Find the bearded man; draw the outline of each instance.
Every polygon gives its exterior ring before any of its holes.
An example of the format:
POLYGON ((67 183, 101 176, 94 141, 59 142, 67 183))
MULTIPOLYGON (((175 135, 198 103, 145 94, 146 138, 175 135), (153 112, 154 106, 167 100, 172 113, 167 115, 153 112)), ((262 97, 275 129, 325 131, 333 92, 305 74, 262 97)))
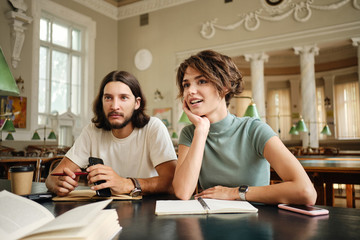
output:
POLYGON ((84 128, 72 147, 66 154, 59 164, 52 172, 59 173, 64 173, 64 176, 52 176, 50 173, 46 180, 46 185, 49 190, 59 196, 66 196, 78 186, 79 177, 75 174, 85 167, 88 174, 87 178, 90 185, 99 181, 106 181, 101 184, 92 186, 93 191, 110 188, 112 195, 136 192, 144 194, 163 193, 172 193, 172 184, 177 158, 173 145, 167 129, 160 119, 146 115, 145 111, 146 101, 138 81, 132 74, 124 71, 112 71, 103 79, 97 96, 93 104, 94 116, 91 123, 84 128), (88 167, 88 161, 89 157, 101 158, 104 163, 88 167))

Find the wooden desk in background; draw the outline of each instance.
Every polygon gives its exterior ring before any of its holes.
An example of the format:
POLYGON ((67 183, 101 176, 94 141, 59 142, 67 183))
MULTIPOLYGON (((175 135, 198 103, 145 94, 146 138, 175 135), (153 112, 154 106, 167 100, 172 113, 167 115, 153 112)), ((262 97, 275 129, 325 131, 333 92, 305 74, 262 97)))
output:
MULTIPOLYGON (((301 157, 297 157, 312 181, 317 192, 318 196, 316 204, 321 205, 333 206, 333 183, 342 184, 360 184, 360 158, 351 156, 346 157, 344 156, 339 157, 339 156, 334 157, 322 156, 305 156, 301 157)), ((348 207, 354 207, 354 196, 351 194, 347 194, 347 203, 348 207)), ((275 171, 271 170, 271 180, 281 180, 278 176, 275 171)))
POLYGON ((8 173, 9 169, 11 166, 20 165, 32 165, 35 167, 34 176, 34 181, 38 182, 41 181, 41 174, 42 166, 44 166, 50 164, 51 162, 60 158, 61 158, 62 160, 63 156, 57 156, 55 157, 0 157, 0 166, 4 168, 4 178, 9 179, 9 176, 10 177, 8 173))

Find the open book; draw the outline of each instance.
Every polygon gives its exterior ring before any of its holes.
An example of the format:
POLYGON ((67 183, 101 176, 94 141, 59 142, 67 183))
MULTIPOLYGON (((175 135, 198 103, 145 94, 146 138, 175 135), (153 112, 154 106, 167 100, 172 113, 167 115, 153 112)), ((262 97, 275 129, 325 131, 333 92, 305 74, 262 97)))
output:
POLYGON ((15 239, 93 239, 112 239, 121 229, 118 220, 118 216, 115 209, 104 209, 112 200, 101 201, 80 206, 64 213, 56 218, 52 215, 50 211, 38 203, 23 197, 11 193, 4 190, 0 192, 0 239, 12 240, 15 239))
POLYGON ((66 196, 62 196, 62 197, 59 196, 53 197, 52 201, 83 201, 102 200, 108 199, 119 200, 141 200, 143 196, 131 197, 130 195, 126 194, 117 195, 113 195, 110 197, 100 197, 96 195, 96 191, 89 189, 82 189, 80 190, 75 190, 71 192, 66 196))
POLYGON ((255 213, 259 210, 249 203, 250 202, 245 201, 206 199, 200 198, 196 200, 159 200, 156 202, 155 215, 164 215, 187 214, 201 214, 224 213, 249 213, 253 212, 255 213))

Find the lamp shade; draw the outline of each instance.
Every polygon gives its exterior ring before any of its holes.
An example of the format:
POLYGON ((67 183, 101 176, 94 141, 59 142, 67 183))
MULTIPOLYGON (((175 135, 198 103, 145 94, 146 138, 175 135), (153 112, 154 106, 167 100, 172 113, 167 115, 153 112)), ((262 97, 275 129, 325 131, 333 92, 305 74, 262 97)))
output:
POLYGON ((299 135, 299 134, 298 130, 297 130, 295 125, 293 125, 290 130, 289 133, 289 134, 294 135, 299 135))
POLYGON ((248 116, 249 117, 254 117, 260 119, 260 117, 257 110, 256 105, 253 101, 247 108, 245 112, 244 117, 248 116))
POLYGON ((9 132, 5 139, 8 140, 14 140, 14 138, 11 132, 9 132))
POLYGON ((40 140, 40 137, 37 131, 35 131, 32 137, 32 140, 40 140))
POLYGON ((323 128, 321 132, 321 134, 327 135, 328 136, 332 135, 332 134, 328 125, 326 124, 323 128))
POLYGON ((54 131, 51 131, 48 137, 48 139, 56 139, 56 135, 55 135, 54 131))
POLYGON ((171 136, 171 138, 178 138, 178 134, 174 131, 171 136))
POLYGON ((302 118, 297 122, 296 129, 297 131, 302 132, 306 132, 308 131, 307 127, 303 118, 302 118))
POLYGON ((19 90, 17 86, 13 76, 9 68, 4 56, 2 49, 0 47, 0 95, 9 96, 18 96, 19 94, 19 90))
POLYGON ((7 118, 1 128, 2 131, 11 132, 15 132, 15 128, 11 119, 8 118, 8 120, 7 118))
POLYGON ((188 124, 192 124, 192 123, 189 119, 185 112, 183 112, 178 122, 181 123, 188 124))

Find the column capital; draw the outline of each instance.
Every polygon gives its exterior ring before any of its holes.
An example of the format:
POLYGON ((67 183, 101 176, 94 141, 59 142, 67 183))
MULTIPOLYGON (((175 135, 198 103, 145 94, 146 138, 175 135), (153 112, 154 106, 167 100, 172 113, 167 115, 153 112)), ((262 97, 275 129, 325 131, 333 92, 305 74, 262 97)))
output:
POLYGON ((308 53, 316 55, 318 55, 319 51, 319 48, 315 45, 308 45, 306 46, 297 46, 293 47, 294 51, 296 55, 308 53))
POLYGON ((249 62, 252 61, 257 60, 261 60, 267 62, 269 57, 268 55, 263 52, 259 53, 247 54, 244 54, 244 56, 245 60, 249 62))
POLYGON ((351 38, 352 42, 352 45, 355 46, 359 46, 360 44, 360 37, 353 37, 355 38, 351 38))

